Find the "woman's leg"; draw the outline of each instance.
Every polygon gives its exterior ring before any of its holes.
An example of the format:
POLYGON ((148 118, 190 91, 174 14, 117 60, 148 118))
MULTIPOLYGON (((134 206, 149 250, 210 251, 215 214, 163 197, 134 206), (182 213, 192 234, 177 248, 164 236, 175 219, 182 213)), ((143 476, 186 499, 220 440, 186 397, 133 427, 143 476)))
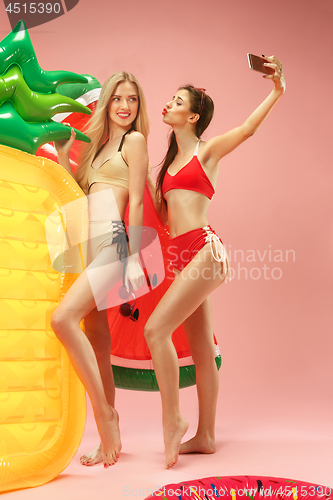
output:
POLYGON ((113 407, 115 406, 115 388, 112 368, 110 360, 111 344, 111 339, 107 313, 107 309, 99 311, 95 307, 85 318, 85 333, 93 348, 95 353, 100 372, 105 394, 109 405, 113 407))
POLYGON ((218 372, 215 360, 215 349, 210 299, 208 296, 194 313, 186 319, 183 325, 189 344, 192 357, 196 367, 196 380, 199 408, 199 419, 197 432, 194 437, 180 446, 180 453, 189 453, 193 452, 206 453, 214 453, 216 449, 215 440, 215 424, 216 412, 219 384, 218 372))
POLYGON ((166 463, 167 468, 171 467, 177 462, 180 444, 181 440, 187 429, 188 425, 187 421, 181 417, 179 410, 179 371, 177 355, 171 338, 173 331, 189 317, 204 301, 215 288, 225 280, 224 266, 214 260, 211 254, 210 245, 205 245, 196 256, 178 276, 164 295, 147 322, 144 334, 150 350, 161 395, 166 463))
MULTIPOLYGON (((109 405, 114 408, 115 406, 115 387, 112 369, 110 361, 111 339, 107 314, 107 310, 98 311, 95 307, 85 318, 85 333, 93 348, 95 353, 105 393, 109 405)), ((82 465, 92 466, 103 461, 103 456, 101 443, 99 443, 91 452, 81 457, 80 461, 82 465)))
MULTIPOLYGON (((105 393, 98 365, 94 351, 89 341, 81 330, 79 325, 82 318, 86 316, 96 305, 95 298, 91 288, 91 274, 89 279, 87 269, 76 281, 69 290, 53 314, 51 320, 51 325, 67 352, 75 370, 86 389, 91 401, 98 430, 102 442, 104 467, 116 463, 121 447, 117 412, 109 406, 105 393)), ((114 286, 120 278, 122 271, 122 264, 114 258, 110 273, 105 273, 98 265, 97 258, 93 262, 96 275, 101 284, 101 288, 114 286)), ((109 246, 109 257, 112 252, 109 246)), ((99 255, 103 257, 103 250, 99 255)))

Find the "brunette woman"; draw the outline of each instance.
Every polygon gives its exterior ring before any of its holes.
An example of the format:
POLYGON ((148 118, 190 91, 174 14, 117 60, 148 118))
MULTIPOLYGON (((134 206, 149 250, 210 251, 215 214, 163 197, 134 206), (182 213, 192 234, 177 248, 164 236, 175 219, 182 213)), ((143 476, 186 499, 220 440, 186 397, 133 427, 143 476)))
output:
MULTIPOLYGON (((188 453, 192 452, 215 453, 215 420, 219 381, 215 358, 212 318, 209 294, 223 282, 228 274, 229 263, 222 241, 208 223, 207 211, 217 183, 220 160, 254 134, 266 118, 285 90, 285 82, 282 65, 275 56, 266 57, 266 65, 275 72, 264 77, 273 81, 275 87, 269 95, 242 125, 222 135, 203 142, 200 138, 212 119, 214 107, 212 100, 203 90, 189 85, 180 88, 163 110, 163 121, 173 128, 167 153, 157 179, 156 207, 161 211, 161 217, 168 221, 170 234, 169 252, 176 275, 175 280, 161 300, 147 322, 145 329, 145 337, 150 350, 161 395, 166 466, 170 468, 177 462, 179 453, 188 453), (196 436, 181 445, 181 441, 188 428, 188 422, 179 412, 179 370, 176 352, 172 342, 172 332, 183 323, 196 369, 196 376, 199 407, 199 421, 196 436)), ((154 183, 148 175, 151 191, 154 195, 154 183)))

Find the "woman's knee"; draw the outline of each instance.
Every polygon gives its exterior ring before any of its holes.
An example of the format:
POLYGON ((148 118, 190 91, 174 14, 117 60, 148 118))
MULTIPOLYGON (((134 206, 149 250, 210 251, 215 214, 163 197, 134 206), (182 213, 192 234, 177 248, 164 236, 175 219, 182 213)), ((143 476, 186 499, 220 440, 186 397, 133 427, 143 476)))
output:
POLYGON ((206 355, 207 354, 203 354, 195 356, 196 357, 192 356, 193 361, 196 367, 196 369, 199 369, 207 371, 212 369, 212 368, 217 370, 216 362, 215 360, 215 356, 210 354, 210 353, 206 355))
POLYGON ((59 311, 58 308, 52 314, 50 323, 53 330, 58 339, 61 340, 61 336, 63 331, 64 331, 66 324, 66 318, 62 311, 59 311))
POLYGON ((145 324, 143 334, 146 341, 149 346, 150 341, 153 336, 153 328, 150 327, 149 321, 145 324))
POLYGON ((144 328, 144 337, 148 345, 148 346, 153 347, 154 343, 158 341, 158 330, 151 321, 150 322, 149 319, 144 328))
POLYGON ((67 336, 67 332, 71 327, 74 324, 74 320, 71 316, 69 312, 65 310, 58 307, 52 314, 50 323, 53 330, 57 338, 61 341, 67 336))
POLYGON ((191 351, 191 356, 196 367, 208 368, 216 364, 215 360, 216 354, 215 349, 215 345, 196 346, 195 350, 191 344, 190 353, 191 351))

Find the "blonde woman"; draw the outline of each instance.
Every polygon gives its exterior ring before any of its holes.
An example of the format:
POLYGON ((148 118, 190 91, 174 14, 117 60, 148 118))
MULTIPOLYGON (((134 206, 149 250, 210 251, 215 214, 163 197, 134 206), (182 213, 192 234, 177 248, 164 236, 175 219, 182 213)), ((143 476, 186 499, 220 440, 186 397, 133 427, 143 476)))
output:
MULTIPOLYGON (((138 254, 143 216, 143 197, 148 165, 147 139, 149 128, 145 99, 138 81, 130 73, 119 72, 110 76, 103 85, 95 113, 86 134, 91 138, 91 143, 84 146, 75 178, 88 197, 89 217, 88 267, 75 282, 52 315, 51 325, 56 335, 66 349, 74 368, 85 387, 90 398, 101 442, 90 454, 81 457, 81 463, 88 465, 103 462, 106 468, 117 462, 121 448, 118 413, 115 409, 115 389, 110 359, 111 343, 107 317, 106 298, 107 292, 123 277, 126 288, 138 289, 144 283, 144 273, 138 261, 138 254), (129 203, 129 239, 127 237, 123 221, 129 203), (85 335, 81 330, 79 324, 85 317, 85 335)), ((56 144, 59 162, 74 178, 69 161, 69 151, 75 139, 74 130, 69 141, 56 144)))

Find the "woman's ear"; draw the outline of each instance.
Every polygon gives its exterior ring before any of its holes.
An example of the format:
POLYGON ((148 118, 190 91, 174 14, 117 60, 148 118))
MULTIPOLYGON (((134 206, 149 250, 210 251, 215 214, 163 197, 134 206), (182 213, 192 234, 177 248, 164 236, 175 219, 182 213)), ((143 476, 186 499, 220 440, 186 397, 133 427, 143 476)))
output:
POLYGON ((200 116, 198 113, 194 113, 196 114, 191 115, 188 120, 189 122, 189 123, 193 124, 197 122, 199 120, 200 116))

